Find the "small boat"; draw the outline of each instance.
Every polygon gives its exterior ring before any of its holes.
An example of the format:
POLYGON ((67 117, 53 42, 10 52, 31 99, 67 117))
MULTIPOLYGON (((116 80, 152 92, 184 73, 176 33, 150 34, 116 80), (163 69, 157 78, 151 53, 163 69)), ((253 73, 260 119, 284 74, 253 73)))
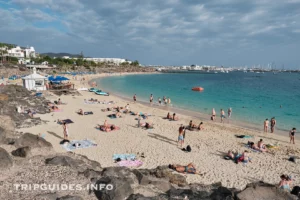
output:
POLYGON ((98 89, 96 88, 89 88, 89 91, 92 92, 98 91, 98 89))
POLYGON ((204 91, 204 88, 200 87, 193 87, 192 90, 195 91, 204 91))
POLYGON ((93 92, 98 95, 110 96, 109 95, 109 93, 103 92, 105 91, 97 90, 93 92))

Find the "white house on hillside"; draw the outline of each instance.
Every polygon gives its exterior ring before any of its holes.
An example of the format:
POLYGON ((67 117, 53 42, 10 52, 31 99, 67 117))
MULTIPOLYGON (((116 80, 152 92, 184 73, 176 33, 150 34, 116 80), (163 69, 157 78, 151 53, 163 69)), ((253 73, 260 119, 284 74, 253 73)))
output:
POLYGON ((45 81, 48 78, 36 73, 36 68, 33 68, 33 74, 31 74, 27 76, 22 78, 23 80, 23 85, 26 89, 31 90, 41 91, 42 90, 46 90, 45 81))

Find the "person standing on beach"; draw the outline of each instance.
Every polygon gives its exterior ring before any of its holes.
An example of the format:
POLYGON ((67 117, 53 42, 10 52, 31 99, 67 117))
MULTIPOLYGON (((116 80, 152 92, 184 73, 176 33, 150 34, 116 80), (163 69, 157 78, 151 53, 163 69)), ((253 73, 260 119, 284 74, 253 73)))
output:
POLYGON ((137 99, 136 94, 133 96, 134 103, 135 103, 137 99))
POLYGON ((290 143, 292 143, 292 141, 294 145, 295 143, 295 138, 296 128, 293 128, 290 132, 289 134, 290 138, 290 143))
POLYGON ((164 95, 163 100, 165 104, 166 106, 167 104, 167 99, 164 95))
POLYGON ((228 118, 230 118, 232 113, 232 108, 229 108, 228 111, 228 118))
POLYGON ((63 129, 64 139, 67 140, 68 140, 68 128, 66 122, 63 122, 63 129))
POLYGON ((224 122, 225 114, 224 110, 222 108, 221 111, 221 123, 223 123, 224 122))
POLYGON ((167 101, 169 106, 171 105, 171 99, 168 97, 167 101))
POLYGON ((150 105, 152 105, 153 99, 153 95, 151 93, 150 98, 150 105))
POLYGON ((161 98, 159 96, 158 101, 159 105, 161 105, 161 98))
POLYGON ((268 130, 269 122, 267 118, 264 122, 264 132, 266 132, 267 134, 268 130))
POLYGON ((179 133, 178 140, 178 144, 176 145, 179 145, 180 143, 181 147, 182 148, 184 141, 184 137, 183 136, 184 130, 180 132, 179 133))
POLYGON ((215 120, 216 114, 214 107, 212 110, 212 114, 211 119, 213 122, 215 120))
POLYGON ((271 128, 271 133, 274 133, 274 131, 276 123, 275 117, 274 116, 271 120, 271 124, 270 122, 271 128))

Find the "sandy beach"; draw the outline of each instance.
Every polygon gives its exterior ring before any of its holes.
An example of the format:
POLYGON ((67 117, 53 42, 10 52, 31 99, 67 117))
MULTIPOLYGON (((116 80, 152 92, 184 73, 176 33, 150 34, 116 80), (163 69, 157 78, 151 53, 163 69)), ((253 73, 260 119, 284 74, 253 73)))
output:
MULTIPOLYGON (((286 136, 268 133, 220 123, 218 117, 216 122, 204 121, 204 126, 205 130, 197 131, 186 131, 186 136, 184 146, 190 145, 193 151, 189 153, 184 152, 177 145, 178 129, 181 124, 188 125, 191 118, 196 125, 200 124, 200 119, 189 117, 191 116, 179 115, 179 121, 171 121, 163 119, 167 114, 166 108, 161 109, 156 106, 147 106, 138 102, 137 96, 137 103, 111 95, 107 96, 96 95, 92 92, 84 91, 79 91, 82 96, 71 96, 63 95, 59 97, 54 95, 45 97, 53 102, 59 98, 67 104, 57 106, 63 111, 42 115, 35 115, 48 123, 17 131, 28 132, 35 134, 45 134, 45 139, 53 144, 55 151, 60 152, 67 151, 59 144, 63 137, 63 129, 61 125, 57 124, 57 120, 70 119, 75 122, 68 125, 70 140, 78 140, 89 139, 97 143, 97 146, 89 148, 75 150, 74 152, 88 157, 101 163, 102 167, 116 166, 112 158, 113 154, 130 153, 138 155, 144 154, 146 158, 137 158, 143 161, 143 165, 139 168, 154 168, 160 165, 173 164, 180 164, 185 165, 191 162, 206 175, 185 175, 190 183, 195 182, 205 184, 209 184, 220 182, 226 187, 234 187, 238 189, 243 189, 247 183, 261 180, 267 183, 276 184, 279 182, 281 174, 287 174, 293 176, 294 181, 293 185, 300 185, 300 169, 299 164, 288 161, 289 156, 300 156, 299 148, 300 144, 296 133, 296 145, 289 144, 288 132, 286 136), (271 153, 263 153, 251 152, 252 162, 245 165, 241 163, 235 165, 234 161, 222 159, 229 149, 241 153, 247 149, 244 144, 250 141, 257 143, 258 139, 263 139, 266 144, 273 144, 278 143, 279 148, 271 150, 271 153), (154 129, 145 130, 141 128, 137 128, 137 123, 136 116, 128 114, 122 114, 122 118, 111 119, 106 116, 112 113, 112 111, 104 112, 100 110, 108 107, 119 106, 125 107, 128 103, 131 111, 146 113, 152 115, 147 119, 141 122, 147 122, 154 123, 154 129), (103 124, 106 119, 109 124, 114 124, 121 129, 110 132, 103 132, 94 128, 99 124, 103 124), (84 104, 84 99, 89 99, 94 97, 99 101, 115 101, 115 104, 84 104), (92 111, 94 115, 80 115, 75 112, 81 109, 85 112, 92 111), (241 135, 252 135, 253 138, 242 139, 234 137, 236 134, 241 135)), ((108 76, 99 74, 86 76, 86 80, 84 81, 70 79, 75 84, 75 88, 89 88, 88 82, 97 77, 108 76)))

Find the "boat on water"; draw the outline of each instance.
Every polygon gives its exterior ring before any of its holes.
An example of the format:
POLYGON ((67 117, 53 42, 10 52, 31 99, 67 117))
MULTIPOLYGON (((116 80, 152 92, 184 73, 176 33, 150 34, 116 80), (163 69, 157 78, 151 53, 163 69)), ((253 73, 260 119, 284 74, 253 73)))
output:
POLYGON ((193 87, 192 90, 195 91, 204 91, 204 88, 200 87, 193 87))

